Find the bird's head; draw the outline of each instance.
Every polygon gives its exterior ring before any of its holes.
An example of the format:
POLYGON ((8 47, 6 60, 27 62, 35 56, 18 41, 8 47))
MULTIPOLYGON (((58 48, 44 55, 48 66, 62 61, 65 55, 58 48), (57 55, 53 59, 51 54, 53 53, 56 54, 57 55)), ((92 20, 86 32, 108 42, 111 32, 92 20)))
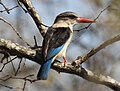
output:
POLYGON ((60 14, 56 17, 54 24, 55 23, 56 23, 60 21, 66 22, 72 25, 80 23, 91 23, 95 22, 95 21, 87 18, 81 17, 77 14, 73 12, 64 12, 60 14))

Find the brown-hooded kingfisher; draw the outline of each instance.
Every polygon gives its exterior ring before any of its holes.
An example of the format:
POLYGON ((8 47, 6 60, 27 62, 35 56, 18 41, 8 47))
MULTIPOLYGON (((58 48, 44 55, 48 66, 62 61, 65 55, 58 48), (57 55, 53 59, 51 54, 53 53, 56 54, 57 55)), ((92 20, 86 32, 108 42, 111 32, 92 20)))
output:
POLYGON ((56 18, 52 26, 48 28, 48 29, 45 35, 42 46, 42 51, 43 63, 42 63, 39 71, 37 77, 37 79, 42 80, 46 80, 48 77, 50 70, 52 62, 59 56, 62 56, 64 60, 64 64, 66 64, 67 61, 66 56, 66 52, 68 45, 69 45, 73 35, 73 25, 80 23, 92 23, 95 21, 87 18, 85 18, 81 17, 77 14, 73 12, 64 12, 60 14, 56 17, 56 18))

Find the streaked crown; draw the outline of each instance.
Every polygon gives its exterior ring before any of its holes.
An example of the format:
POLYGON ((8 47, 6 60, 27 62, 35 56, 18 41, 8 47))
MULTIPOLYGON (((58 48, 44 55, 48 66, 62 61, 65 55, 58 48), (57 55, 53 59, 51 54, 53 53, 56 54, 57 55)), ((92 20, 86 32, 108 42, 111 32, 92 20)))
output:
POLYGON ((55 22, 56 22, 62 19, 65 20, 77 20, 75 19, 79 17, 78 14, 77 14, 73 12, 64 12, 60 14, 56 17, 55 22))

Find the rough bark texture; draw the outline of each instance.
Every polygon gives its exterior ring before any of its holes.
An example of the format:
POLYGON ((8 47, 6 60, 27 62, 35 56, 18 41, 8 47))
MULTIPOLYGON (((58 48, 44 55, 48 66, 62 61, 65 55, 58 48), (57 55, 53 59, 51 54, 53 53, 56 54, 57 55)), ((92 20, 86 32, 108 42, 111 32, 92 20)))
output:
POLYGON ((20 0, 21 3, 24 4, 25 8, 26 6, 27 11, 31 16, 37 26, 37 27, 39 30, 42 36, 44 36, 47 28, 44 26, 41 18, 37 11, 35 9, 31 1, 29 0, 20 0))
MULTIPOLYGON (((89 70, 86 69, 78 65, 76 61, 78 61, 81 59, 78 59, 72 63, 68 63, 65 67, 64 64, 56 60, 53 64, 52 67, 52 69, 56 70, 58 72, 62 72, 76 75, 82 77, 82 78, 92 82, 96 82, 95 83, 104 85, 116 91, 119 91, 120 89, 120 83, 112 78, 108 76, 105 76, 101 74, 98 75, 89 70)), ((13 56, 16 56, 29 59, 32 61, 37 62, 35 63, 41 64, 41 55, 40 51, 39 53, 36 51, 30 48, 27 48, 23 46, 20 46, 19 44, 11 42, 10 40, 0 39, 0 52, 2 51, 4 55, 4 52, 6 52, 13 56)))

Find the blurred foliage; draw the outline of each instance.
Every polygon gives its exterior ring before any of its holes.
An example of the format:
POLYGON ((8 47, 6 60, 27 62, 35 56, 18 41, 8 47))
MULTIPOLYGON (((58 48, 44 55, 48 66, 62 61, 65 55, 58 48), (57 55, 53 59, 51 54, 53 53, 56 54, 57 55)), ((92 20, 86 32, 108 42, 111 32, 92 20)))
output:
POLYGON ((108 17, 106 21, 106 25, 110 30, 115 32, 119 32, 120 31, 119 27, 120 29, 120 20, 119 22, 120 18, 120 0, 112 0, 111 3, 109 10, 108 8, 109 15, 108 13, 108 17))
POLYGON ((103 0, 89 0, 89 2, 93 3, 93 4, 97 6, 95 7, 101 7, 103 4, 103 0))
POLYGON ((107 10, 112 13, 120 19, 120 0, 112 0, 111 3, 110 8, 107 10))

